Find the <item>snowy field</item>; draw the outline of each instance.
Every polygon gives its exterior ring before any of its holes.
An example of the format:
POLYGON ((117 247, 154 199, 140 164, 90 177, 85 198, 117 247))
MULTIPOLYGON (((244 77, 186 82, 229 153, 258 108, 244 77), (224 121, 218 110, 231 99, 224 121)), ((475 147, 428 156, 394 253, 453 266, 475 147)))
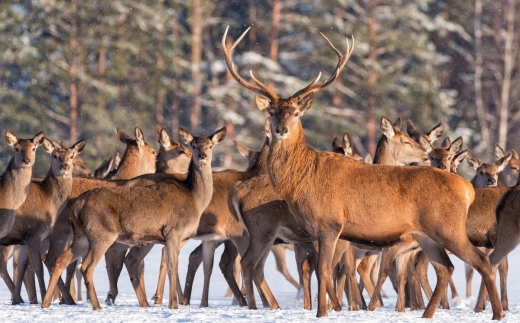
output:
MULTIPOLYGON (((125 269, 120 277, 119 294, 115 306, 109 307, 103 303, 108 289, 108 284, 104 261, 97 267, 95 275, 95 284, 99 298, 102 304, 102 310, 94 312, 89 304, 81 303, 76 306, 66 306, 53 303, 49 309, 41 309, 39 305, 26 305, 14 306, 10 305, 10 295, 4 284, 0 290, 0 321, 5 322, 149 322, 165 321, 186 322, 297 322, 301 323, 306 322, 417 322, 423 311, 400 313, 394 311, 396 296, 388 280, 383 286, 390 298, 384 299, 385 307, 372 312, 361 311, 351 312, 344 307, 343 312, 329 312, 328 318, 316 319, 315 304, 312 311, 304 311, 301 304, 295 304, 296 289, 285 280, 282 275, 275 270, 274 259, 271 254, 266 265, 266 277, 282 309, 275 311, 264 309, 253 311, 230 304, 231 300, 224 297, 227 286, 218 267, 218 263, 223 247, 219 247, 217 254, 210 289, 209 308, 199 308, 202 291, 202 267, 198 270, 193 291, 192 306, 182 306, 177 310, 168 310, 167 292, 165 292, 165 305, 155 306, 145 309, 139 307, 125 269)), ((492 315, 489 306, 485 312, 477 314, 472 311, 474 298, 460 301, 449 310, 437 310, 433 319, 424 322, 490 322, 492 315)), ((510 270, 508 282, 510 309, 503 322, 520 322, 520 277, 516 274, 520 268, 520 250, 516 250, 510 255, 509 266, 510 270)), ((146 285, 149 299, 154 294, 157 280, 161 246, 156 246, 146 260, 146 285)), ((454 278, 459 294, 465 295, 464 269, 463 263, 454 256, 450 256, 455 266, 454 278)), ((185 277, 189 253, 198 245, 199 241, 189 241, 181 252, 179 269, 182 283, 185 277)), ((293 251, 287 251, 289 269, 297 280, 297 274, 293 251)), ((472 289, 477 292, 481 277, 476 273, 472 289)), ((433 288, 435 276, 430 266, 429 278, 433 288)), ((317 289, 317 282, 313 281, 313 294, 317 289)), ((24 290, 22 297, 27 298, 24 290)))

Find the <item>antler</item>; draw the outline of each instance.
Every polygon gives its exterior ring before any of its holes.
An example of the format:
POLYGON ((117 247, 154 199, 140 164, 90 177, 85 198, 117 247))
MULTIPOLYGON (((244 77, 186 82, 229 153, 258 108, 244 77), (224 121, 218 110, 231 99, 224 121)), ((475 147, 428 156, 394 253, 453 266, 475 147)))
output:
POLYGON ((354 39, 352 35, 352 48, 347 37, 346 41, 347 45, 346 51, 344 57, 340 52, 323 33, 320 33, 338 57, 338 63, 335 70, 328 80, 323 83, 319 85, 316 85, 321 76, 321 72, 315 80, 307 86, 293 94, 291 98, 299 97, 303 97, 310 93, 319 91, 323 89, 335 81, 339 75, 339 74, 352 54, 354 47, 354 39))
POLYGON ((229 70, 231 74, 238 82, 240 84, 248 89, 267 97, 272 101, 274 101, 279 98, 275 93, 264 84, 254 77, 252 71, 250 71, 251 76, 253 80, 257 85, 254 85, 244 80, 238 73, 235 69, 232 60, 231 54, 233 50, 243 38, 246 34, 249 31, 250 27, 235 41, 229 49, 227 47, 225 43, 229 26, 227 26, 224 34, 222 40, 222 48, 224 53, 224 57, 229 70))

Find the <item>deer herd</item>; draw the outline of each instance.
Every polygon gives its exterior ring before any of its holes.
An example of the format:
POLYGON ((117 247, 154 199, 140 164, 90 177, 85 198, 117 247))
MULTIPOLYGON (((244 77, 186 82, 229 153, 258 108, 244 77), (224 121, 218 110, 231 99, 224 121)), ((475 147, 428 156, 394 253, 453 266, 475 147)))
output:
POLYGON ((506 286, 508 254, 520 243, 519 217, 520 193, 519 177, 520 159, 514 147, 508 154, 497 144, 494 163, 483 163, 470 150, 462 150, 464 140, 445 138, 439 149, 433 144, 444 135, 442 122, 427 133, 420 133, 409 119, 406 133, 401 131, 401 118, 394 123, 382 116, 380 126, 382 135, 373 158, 363 158, 354 152, 348 133, 332 141, 332 152, 318 152, 308 147, 300 118, 313 104, 314 94, 332 84, 338 77, 353 52, 354 40, 346 40, 346 52, 341 52, 322 34, 338 59, 335 70, 325 82, 319 84, 319 78, 287 98, 280 97, 251 73, 253 84, 243 79, 235 69, 231 54, 249 28, 228 48, 227 28, 221 41, 224 57, 230 74, 239 84, 256 93, 256 106, 268 114, 263 145, 260 151, 254 151, 235 141, 238 151, 249 160, 246 171, 228 170, 212 172, 212 149, 226 137, 226 128, 221 128, 209 136, 197 136, 179 127, 179 137, 185 145, 173 140, 165 127, 156 127, 155 136, 160 145, 159 152, 146 143, 141 129, 137 126, 133 138, 117 127, 118 138, 127 146, 124 155, 111 157, 92 174, 78 156, 87 144, 84 139, 71 146, 48 139, 42 131, 30 139, 20 139, 12 131, 6 130, 6 143, 14 148, 14 154, 0 180, 0 274, 11 292, 13 305, 22 303, 21 288, 25 283, 30 303, 38 303, 34 275, 38 282, 43 308, 49 307, 54 298, 69 306, 81 299, 81 276, 84 280, 88 297, 94 310, 100 309, 93 278, 94 270, 104 254, 110 286, 105 303, 112 305, 118 296, 117 282, 123 266, 127 269, 140 306, 149 307, 144 284, 144 259, 155 244, 164 244, 157 290, 153 298, 156 305, 162 303, 166 273, 169 279, 168 308, 189 304, 196 270, 203 263, 204 281, 201 306, 208 306, 208 293, 215 249, 224 243, 220 268, 238 305, 257 309, 253 285, 257 287, 263 307, 280 308, 264 276, 264 265, 271 249, 277 256, 277 267, 303 294, 304 309, 312 309, 310 277, 315 271, 318 280, 317 317, 324 317, 329 310, 341 311, 344 292, 351 310, 382 307, 382 284, 389 275, 398 294, 396 311, 424 309, 423 317, 431 318, 438 307, 448 308, 448 284, 454 297, 458 294, 450 277, 454 269, 448 251, 466 262, 467 296, 471 295, 471 280, 474 267, 483 278, 475 311, 482 311, 489 297, 494 319, 501 320, 508 307, 506 286), (191 254, 184 290, 178 276, 178 252, 190 238, 203 241, 191 254), (31 178, 37 148, 41 145, 51 156, 51 164, 45 179, 31 178), (297 283, 286 270, 284 246, 294 248, 299 276, 297 283), (464 159, 477 172, 471 183, 457 174, 457 167, 464 159), (429 263, 435 269, 437 281, 433 292, 426 277, 429 263), (12 280, 7 271, 7 261, 13 255, 15 267, 12 280), (496 268, 500 274, 500 298, 495 282, 496 268), (44 263, 50 273, 48 285, 44 280, 44 263), (362 294, 363 288, 371 298, 367 305, 362 294), (81 262, 81 275, 74 272, 81 262), (241 270, 242 288, 237 285, 241 270), (429 300, 425 307, 423 292, 429 300))

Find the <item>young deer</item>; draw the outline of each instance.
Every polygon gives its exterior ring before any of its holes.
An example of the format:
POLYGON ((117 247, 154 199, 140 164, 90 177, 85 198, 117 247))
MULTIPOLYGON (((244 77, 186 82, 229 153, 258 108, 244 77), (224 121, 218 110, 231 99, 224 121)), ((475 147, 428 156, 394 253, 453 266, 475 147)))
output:
MULTIPOLYGON (((33 269, 37 276, 41 295, 44 296, 46 291, 44 277, 44 272, 40 253, 42 241, 48 237, 52 231, 57 216, 63 208, 72 188, 72 176, 74 165, 74 159, 83 149, 85 145, 85 140, 81 140, 69 148, 64 148, 57 142, 44 138, 42 145, 46 152, 52 155, 51 166, 45 178, 41 181, 34 181, 30 184, 27 199, 16 212, 16 219, 12 229, 7 236, 0 239, 0 245, 24 244, 28 249, 28 253, 33 269)), ((27 267, 27 261, 18 262, 18 275, 12 300, 13 305, 22 303, 23 301, 20 295, 22 279, 27 267)))
POLYGON ((466 160, 470 167, 471 167, 477 172, 471 181, 474 187, 496 187, 498 183, 499 174, 509 165, 511 160, 513 156, 512 152, 500 158, 493 163, 483 163, 475 156, 473 152, 469 151, 466 160))
POLYGON ((42 143, 45 135, 43 131, 34 136, 32 139, 18 139, 15 134, 7 130, 5 136, 8 145, 14 148, 15 152, 3 174, 0 177, 0 238, 4 237, 10 232, 15 220, 15 212, 23 203, 27 196, 32 174, 32 170, 35 160, 36 154, 36 150, 42 143))
POLYGON ((94 171, 93 177, 98 178, 109 178, 112 172, 113 172, 114 175, 121 161, 121 157, 119 153, 115 153, 117 154, 109 158, 102 162, 98 168, 94 171))
MULTIPOLYGON (((113 181, 91 178, 73 178, 72 183, 72 189, 67 201, 65 208, 59 214, 52 232, 49 237, 50 244, 45 261, 45 266, 51 271, 55 264, 56 257, 65 250, 72 240, 73 234, 71 219, 72 205, 78 196, 87 191, 97 187, 117 187, 127 182, 125 181, 113 181)), ((126 148, 122 159, 121 164, 116 173, 117 179, 126 180, 133 178, 137 176, 155 171, 156 155, 156 151, 145 142, 141 129, 138 127, 135 128, 135 139, 131 137, 118 127, 117 132, 120 141, 126 144, 126 148)), ((67 270, 67 277, 66 286, 60 277, 58 284, 63 300, 66 304, 75 304, 69 292, 69 287, 75 267, 72 263, 67 270)), ((51 298, 47 299, 50 305, 51 298)))
MULTIPOLYGON (((512 157, 509 164, 499 175, 499 186, 502 185, 509 187, 515 186, 519 177, 520 167, 520 159, 515 147, 513 147, 509 153, 512 153, 512 157)), ((506 154, 504 150, 500 145, 496 144, 495 149, 495 155, 497 159, 503 158, 506 154)))
POLYGON ((474 191, 470 183, 461 177, 429 167, 398 167, 366 164, 353 161, 333 153, 317 152, 308 147, 299 117, 312 106, 314 93, 328 86, 336 79, 352 53, 352 49, 349 45, 344 56, 326 39, 338 57, 338 63, 331 77, 322 84, 317 85, 318 79, 286 99, 279 96, 252 75, 255 86, 242 79, 233 66, 230 51, 243 39, 245 33, 228 49, 225 43, 227 32, 223 36, 222 44, 226 63, 231 74, 241 85, 264 96, 256 96, 258 109, 269 112, 273 139, 268 158, 268 174, 273 187, 289 205, 301 227, 317 240, 318 250, 318 317, 327 316, 326 293, 334 293, 331 281, 331 261, 338 238, 345 239, 366 247, 385 247, 416 240, 434 265, 437 273, 437 286, 422 317, 432 317, 446 290, 453 267, 445 249, 477 268, 483 277, 490 293, 494 319, 501 320, 504 314, 500 304, 496 287, 492 279, 487 256, 471 244, 466 235, 465 223, 469 206, 474 201, 474 191), (431 192, 430 197, 418 194, 425 191, 431 192), (407 185, 393 185, 406 180, 407 185))
MULTIPOLYGON (((61 273, 67 264, 81 253, 81 249, 88 247, 88 251, 82 263, 81 269, 85 280, 85 284, 94 310, 100 309, 93 282, 93 275, 95 267, 108 248, 115 242, 133 245, 144 245, 164 243, 167 248, 169 278, 170 282, 169 308, 177 308, 176 283, 175 277, 178 267, 178 253, 183 244, 196 233, 201 214, 210 202, 213 191, 213 182, 211 170, 212 152, 213 147, 225 138, 226 128, 219 129, 209 137, 195 137, 181 127, 178 133, 184 142, 190 145, 193 151, 192 160, 185 182, 169 181, 146 187, 120 188, 99 188, 83 194, 75 203, 73 221, 75 238, 72 246, 59 256, 49 283, 49 289, 55 286, 61 273), (150 222, 150 215, 154 220, 150 222)), ((134 288, 140 288, 139 280, 134 280, 134 288)))

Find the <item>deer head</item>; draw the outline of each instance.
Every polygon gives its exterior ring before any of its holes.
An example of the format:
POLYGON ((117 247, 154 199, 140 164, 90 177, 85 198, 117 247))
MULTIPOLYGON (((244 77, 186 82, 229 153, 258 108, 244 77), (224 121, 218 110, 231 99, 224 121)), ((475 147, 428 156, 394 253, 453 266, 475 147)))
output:
MULTIPOLYGON (((499 175, 502 182, 507 186, 511 186, 515 185, 519 177, 520 171, 520 161, 519 156, 514 146, 511 150, 512 156, 510 162, 506 167, 499 175)), ((497 159, 503 158, 506 154, 500 145, 496 144, 495 149, 495 155, 497 159)))
POLYGON ((255 84, 252 84, 244 80, 235 69, 232 60, 232 51, 248 32, 249 27, 228 49, 226 45, 226 38, 229 27, 228 25, 222 39, 222 46, 226 63, 230 73, 241 85, 261 95, 256 97, 256 104, 261 111, 267 111, 269 114, 273 136, 272 140, 274 145, 289 139, 294 132, 298 132, 302 135, 300 118, 312 105, 314 93, 323 89, 334 82, 350 57, 353 51, 353 45, 351 48, 347 39, 347 48, 344 55, 332 45, 328 38, 321 34, 338 57, 338 62, 336 68, 327 81, 318 85, 321 74, 311 83, 288 98, 280 98, 276 93, 263 83, 254 77, 251 71, 251 77, 255 84))
POLYGON ((8 129, 5 134, 8 145, 14 148, 15 152, 14 160, 16 164, 14 164, 17 169, 24 168, 32 167, 34 163, 36 154, 36 150, 38 146, 42 144, 44 139, 45 135, 43 131, 40 132, 31 139, 18 139, 15 134, 8 129))
POLYGON ((192 135, 189 131, 181 127, 179 129, 179 135, 182 141, 190 146, 192 150, 192 159, 193 163, 200 168, 205 168, 207 161, 211 162, 212 158, 212 150, 214 146, 222 141, 225 137, 227 132, 226 127, 224 127, 218 130, 209 137, 196 137, 192 135))
POLYGON ((155 129, 155 135, 157 140, 161 146, 157 158, 157 172, 166 173, 175 173, 179 174, 186 173, 188 170, 192 155, 191 151, 187 149, 181 144, 173 140, 164 126, 162 127, 157 126, 155 129))
POLYGON ((398 165, 408 165, 412 163, 423 163, 428 161, 428 156, 426 150, 431 144, 424 135, 419 137, 420 144, 415 141, 407 135, 400 131, 401 125, 401 120, 399 117, 393 125, 389 119, 383 116, 380 123, 380 128, 383 135, 378 144, 374 161, 376 163, 398 165))
POLYGON ((513 155, 511 152, 493 163, 482 163, 470 150, 466 159, 468 163, 472 168, 476 170, 476 174, 472 182, 475 187, 493 187, 497 186, 498 182, 498 176, 500 172, 504 170, 509 163, 513 155))
POLYGON ((46 138, 44 138, 42 145, 46 152, 52 155, 51 170, 55 176, 72 177, 73 170, 74 166, 74 159, 78 154, 82 152, 85 146, 86 142, 85 140, 81 140, 76 143, 69 148, 55 141, 52 141, 46 138))
POLYGON ((454 155, 461 151, 463 143, 462 137, 459 137, 452 143, 450 139, 446 137, 442 144, 440 148, 435 148, 429 151, 429 157, 431 166, 444 170, 449 171, 452 169, 451 165, 454 155))
POLYGON ((363 161, 363 159, 361 156, 354 152, 351 142, 350 136, 348 132, 345 132, 345 133, 341 142, 338 137, 334 137, 332 144, 333 152, 338 153, 344 155, 349 158, 356 160, 363 161))
MULTIPOLYGON (((157 154, 154 148, 150 146, 144 141, 144 137, 142 131, 137 125, 135 128, 135 139, 131 137, 118 127, 116 128, 117 134, 121 142, 127 145, 123 158, 125 160, 132 160, 139 163, 142 170, 140 173, 144 174, 147 173, 155 173, 156 168, 156 158, 157 154)), ((137 167, 137 165, 127 165, 127 167, 137 167)), ((120 169, 118 169, 119 174, 120 169)))

